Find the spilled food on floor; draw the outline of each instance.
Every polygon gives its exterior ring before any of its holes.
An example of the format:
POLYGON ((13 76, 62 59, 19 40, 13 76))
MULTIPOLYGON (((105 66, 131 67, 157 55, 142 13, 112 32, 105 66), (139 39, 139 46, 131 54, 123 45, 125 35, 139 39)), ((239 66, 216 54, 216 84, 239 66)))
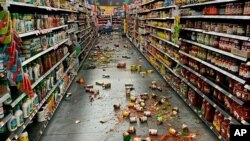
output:
MULTIPOLYGON (((58 128, 52 127, 47 132, 47 139, 51 139, 49 135, 55 133, 66 134, 64 133, 73 134, 76 132, 78 136, 87 140, 114 141, 122 140, 127 141, 164 141, 168 140, 179 141, 208 140, 203 138, 202 134, 212 134, 204 128, 201 122, 193 122, 198 118, 187 110, 189 110, 185 105, 174 93, 160 76, 139 53, 132 46, 125 38, 114 39, 110 41, 104 40, 100 36, 99 43, 91 50, 90 54, 84 63, 70 91, 73 95, 70 97, 70 101, 63 103, 64 109, 68 110, 69 114, 64 115, 76 120, 72 122, 78 126, 72 126, 70 131, 63 129, 58 131, 54 130, 64 127, 60 124, 58 128), (71 108, 71 104, 80 109, 76 110, 71 108), (193 120, 192 123, 188 121, 193 120)), ((62 119, 56 122, 67 122, 67 119, 62 119)))

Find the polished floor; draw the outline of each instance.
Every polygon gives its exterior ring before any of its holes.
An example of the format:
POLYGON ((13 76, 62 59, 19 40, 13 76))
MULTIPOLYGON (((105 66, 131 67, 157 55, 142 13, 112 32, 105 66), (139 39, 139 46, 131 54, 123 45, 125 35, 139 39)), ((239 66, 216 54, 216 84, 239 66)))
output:
MULTIPOLYGON (((113 104, 121 103, 124 107, 129 102, 125 95, 124 83, 133 83, 135 88, 134 95, 150 91, 149 90, 148 85, 154 80, 164 83, 164 81, 156 71, 154 73, 143 78, 137 73, 133 73, 128 70, 117 69, 116 65, 118 61, 125 61, 128 69, 131 64, 141 64, 143 68, 153 69, 152 67, 135 48, 132 47, 126 39, 114 39, 110 41, 104 38, 98 39, 98 44, 102 48, 111 47, 116 50, 112 55, 112 60, 110 64, 101 66, 105 67, 105 71, 100 66, 95 69, 83 69, 91 63, 91 61, 86 61, 83 65, 78 74, 76 79, 82 76, 86 79, 86 84, 95 84, 96 81, 109 82, 111 83, 111 89, 107 90, 103 90, 100 86, 93 85, 97 88, 99 88, 100 92, 99 98, 95 98, 93 102, 90 101, 89 94, 86 93, 82 85, 75 82, 73 82, 69 90, 73 95, 68 99, 64 99, 49 124, 40 140, 45 141, 123 141, 123 132, 127 130, 130 125, 131 124, 127 121, 118 122, 116 116, 117 112, 113 108, 113 104), (103 78, 102 74, 109 74, 111 78, 103 78), (119 43, 120 47, 116 48, 114 46, 115 43, 119 43), (123 48, 123 44, 128 44, 129 48, 123 48), (124 55, 132 58, 129 59, 122 57, 124 55), (105 123, 101 123, 100 121, 105 121, 105 123), (79 124, 75 122, 79 120, 79 124)), ((163 91, 157 94, 172 96, 172 98, 168 101, 174 106, 180 107, 180 118, 166 121, 177 129, 181 129, 181 125, 184 123, 188 125, 189 129, 197 134, 196 141, 216 141, 217 139, 213 134, 172 90, 167 86, 163 91)), ((157 125, 156 120, 152 118, 145 124, 138 123, 134 125, 137 130, 137 135, 148 135, 148 128, 156 128, 160 134, 166 133, 167 129, 166 124, 161 125, 157 125)))

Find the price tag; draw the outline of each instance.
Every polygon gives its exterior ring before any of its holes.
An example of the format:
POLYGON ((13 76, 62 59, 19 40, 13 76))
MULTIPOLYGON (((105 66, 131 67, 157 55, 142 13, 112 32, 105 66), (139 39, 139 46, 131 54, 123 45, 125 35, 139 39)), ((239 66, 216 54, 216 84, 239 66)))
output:
POLYGON ((213 107, 216 108, 218 106, 215 104, 213 104, 213 107))
POLYGON ((40 135, 41 134, 44 132, 40 131, 40 135))
POLYGON ((213 129, 212 125, 211 127, 210 125, 210 129, 213 129))
POLYGON ((32 119, 32 117, 29 117, 30 122, 32 119))
POLYGON ((197 112, 196 108, 194 111, 197 113, 197 112))
POLYGON ((24 125, 21 127, 24 129, 27 127, 24 125))
POLYGON ((203 116, 199 115, 200 118, 203 116))
POLYGON ((18 139, 18 135, 15 135, 14 138, 17 139, 18 139))
POLYGON ((205 98, 205 95, 202 95, 203 98, 205 98))
POLYGON ((223 137, 220 135, 217 137, 220 139, 223 137))
POLYGON ((229 98, 232 98, 232 94, 229 94, 229 98))
POLYGON ((242 120, 241 123, 243 124, 247 124, 245 120, 242 120))
POLYGON ((232 119, 231 115, 229 118, 230 122, 232 119))

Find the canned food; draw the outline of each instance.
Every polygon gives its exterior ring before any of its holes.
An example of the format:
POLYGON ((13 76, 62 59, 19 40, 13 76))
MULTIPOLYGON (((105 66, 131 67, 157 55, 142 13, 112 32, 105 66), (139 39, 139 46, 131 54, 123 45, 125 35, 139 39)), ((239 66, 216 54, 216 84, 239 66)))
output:
POLYGON ((130 96, 130 100, 131 102, 135 102, 136 101, 136 97, 134 96, 130 96))
POLYGON ((93 85, 86 85, 85 88, 93 88, 93 85))
POLYGON ((146 73, 148 74, 152 74, 153 72, 153 70, 147 70, 146 73))
POLYGON ((171 128, 169 128, 168 132, 172 135, 176 135, 177 133, 177 131, 175 129, 171 128))
POLYGON ((127 132, 130 134, 135 134, 136 132, 136 131, 135 127, 131 126, 131 128, 130 126, 127 132))
POLYGON ((140 72, 142 71, 142 66, 140 65, 137 66, 137 71, 140 72))
POLYGON ((145 116, 143 116, 139 118, 140 122, 142 123, 147 122, 147 117, 145 116))
POLYGON ((137 108, 136 106, 136 110, 139 112, 143 111, 143 107, 138 106, 137 108))
POLYGON ((147 73, 143 71, 143 73, 141 70, 140 74, 143 78, 146 74, 147 73))
POLYGON ((137 122, 137 118, 135 117, 131 117, 129 119, 131 124, 132 123, 136 123, 137 122))
POLYGON ((110 78, 110 75, 106 74, 105 75, 104 73, 103 78, 110 78))
POLYGON ((121 105, 119 104, 115 104, 113 105, 114 109, 120 109, 121 105))
POLYGON ((122 113, 123 118, 124 117, 128 117, 130 114, 130 112, 124 111, 122 113))
POLYGON ((112 88, 111 87, 111 83, 106 83, 102 85, 104 89, 112 88))
POLYGON ((140 104, 140 106, 144 107, 145 105, 145 103, 141 101, 140 104))
POLYGON ((157 135, 157 129, 149 129, 149 135, 157 135))
POLYGON ((130 67, 131 71, 136 71, 136 65, 131 65, 130 67))
POLYGON ((134 106, 135 104, 131 102, 127 105, 129 109, 130 108, 134 108, 134 106))
POLYGON ((148 117, 151 116, 151 112, 149 111, 144 111, 144 115, 148 117))

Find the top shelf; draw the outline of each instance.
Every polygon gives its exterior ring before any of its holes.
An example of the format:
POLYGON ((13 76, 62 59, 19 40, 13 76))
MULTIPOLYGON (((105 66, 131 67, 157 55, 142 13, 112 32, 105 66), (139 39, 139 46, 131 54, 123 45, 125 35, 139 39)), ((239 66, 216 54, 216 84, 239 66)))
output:
POLYGON ((38 9, 41 9, 49 11, 56 11, 67 12, 78 13, 78 11, 69 10, 69 9, 56 8, 45 6, 36 6, 32 4, 23 3, 21 2, 17 2, 9 1, 10 6, 15 6, 26 7, 38 9))
POLYGON ((140 4, 140 6, 148 5, 149 4, 155 2, 155 0, 151 0, 151 1, 144 3, 140 4))
POLYGON ((202 18, 206 19, 206 18, 210 19, 208 18, 213 19, 231 19, 246 20, 250 20, 250 16, 238 15, 196 15, 192 16, 181 16, 181 18, 187 18, 191 19, 202 18))
POLYGON ((180 8, 186 8, 200 6, 209 5, 214 4, 218 4, 230 2, 236 2, 239 0, 213 0, 215 1, 210 1, 201 3, 189 4, 181 6, 180 8))

